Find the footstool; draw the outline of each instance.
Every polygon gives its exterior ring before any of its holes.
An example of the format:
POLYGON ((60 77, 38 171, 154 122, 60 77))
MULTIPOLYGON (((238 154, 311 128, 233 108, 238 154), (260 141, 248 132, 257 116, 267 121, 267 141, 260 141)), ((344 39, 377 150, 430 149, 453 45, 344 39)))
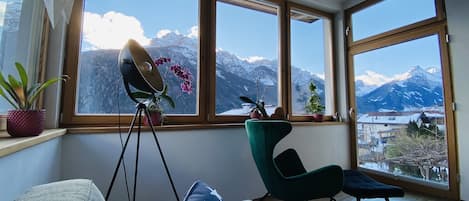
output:
POLYGON ((357 201, 363 198, 383 198, 387 201, 389 201, 389 197, 404 197, 404 191, 399 187, 385 184, 381 183, 366 175, 356 170, 344 170, 344 181, 343 192, 344 192, 352 196, 356 197, 357 201))

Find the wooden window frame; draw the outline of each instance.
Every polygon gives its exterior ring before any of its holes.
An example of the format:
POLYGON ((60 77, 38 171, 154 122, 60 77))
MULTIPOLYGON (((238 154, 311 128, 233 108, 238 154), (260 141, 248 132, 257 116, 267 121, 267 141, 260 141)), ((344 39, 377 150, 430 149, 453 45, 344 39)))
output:
MULTIPOLYGON (((329 76, 331 80, 329 88, 333 91, 327 93, 333 95, 330 102, 332 103, 331 114, 324 117, 327 121, 333 120, 332 114, 335 114, 337 110, 337 91, 336 87, 337 85, 335 77, 335 54, 334 56, 335 49, 335 45, 334 18, 333 14, 315 9, 291 2, 287 2, 286 12, 287 12, 285 21, 286 27, 286 39, 287 47, 288 51, 286 51, 287 56, 287 66, 286 70, 287 78, 286 86, 287 92, 286 100, 284 100, 288 106, 288 119, 292 121, 311 121, 311 117, 304 115, 293 115, 293 105, 291 97, 292 96, 291 89, 291 73, 291 41, 290 39, 291 35, 290 10, 298 10, 314 15, 324 18, 329 21, 329 28, 331 35, 329 37, 331 42, 329 51, 330 61, 331 66, 327 67, 331 73, 329 76)), ((325 75, 327 72, 325 70, 325 75)), ((324 39, 327 40, 327 37, 324 39)))
MULTIPOLYGON (((453 99, 451 81, 451 75, 448 44, 446 40, 447 30, 446 18, 444 11, 444 2, 441 0, 435 0, 437 16, 375 35, 356 41, 352 41, 352 36, 351 32, 345 36, 347 45, 346 51, 347 59, 347 80, 349 84, 348 88, 350 108, 356 108, 355 98, 354 74, 353 56, 365 52, 418 39, 432 35, 437 35, 439 42, 439 48, 441 60, 441 65, 445 104, 446 133, 447 137, 448 156, 449 176, 448 189, 438 188, 415 181, 400 179, 389 174, 366 169, 366 172, 371 176, 381 181, 392 184, 404 187, 406 189, 445 198, 449 198, 453 200, 459 200, 459 187, 458 178, 459 172, 457 162, 456 138, 455 129, 454 112, 452 108, 453 99)), ((356 120, 353 116, 350 120, 350 128, 351 138, 350 142, 351 152, 351 163, 353 170, 358 168, 357 148, 356 120)), ((359 4, 345 11, 345 19, 344 30, 351 25, 351 15, 354 13, 380 2, 380 0, 370 0, 359 4)))
MULTIPOLYGON (((72 79, 64 84, 62 94, 62 103, 67 103, 62 105, 61 126, 64 127, 91 126, 105 127, 118 125, 128 125, 133 117, 133 115, 125 114, 109 114, 97 115, 87 114, 79 115, 75 114, 76 106, 76 94, 78 83, 77 79, 78 75, 78 66, 80 51, 82 29, 82 20, 84 9, 84 0, 75 0, 73 7, 67 37, 67 45, 66 43, 67 54, 65 60, 65 66, 64 73, 70 76, 72 79)), ((202 104, 206 96, 206 83, 199 81, 203 80, 207 73, 207 69, 202 67, 206 64, 206 57, 201 56, 207 51, 207 47, 203 45, 209 36, 205 31, 208 28, 201 19, 206 19, 211 13, 207 10, 206 1, 199 1, 199 33, 198 69, 199 79, 197 80, 198 86, 197 105, 196 114, 178 115, 169 115, 165 117, 165 123, 168 122, 172 124, 204 123, 204 114, 206 110, 206 105, 202 104)))
MULTIPOLYGON (((214 72, 209 75, 210 85, 210 89, 209 89, 211 96, 209 96, 209 104, 210 106, 208 114, 208 122, 213 123, 224 123, 243 122, 250 117, 247 115, 217 115, 216 112, 216 51, 215 53, 216 45, 216 6, 217 2, 226 3, 233 5, 236 5, 236 1, 218 0, 213 0, 211 7, 214 12, 213 17, 211 21, 211 25, 213 33, 211 44, 211 57, 209 66, 210 72, 214 72)), ((278 84, 278 107, 282 107, 285 108, 283 100, 280 98, 284 92, 282 79, 280 75, 283 68, 281 64, 283 58, 279 52, 279 60, 278 73, 279 77, 278 84)), ((279 49, 282 49, 281 28, 282 24, 281 15, 285 5, 278 1, 272 1, 265 1, 268 3, 274 4, 278 9, 276 14, 279 25, 279 49)), ((265 12, 273 15, 273 11, 268 9, 263 9, 259 7, 253 8, 248 8, 247 5, 240 5, 241 8, 250 9, 260 12, 265 12)))
MULTIPOLYGON (((216 4, 217 0, 199 0, 199 48, 198 57, 199 65, 198 94, 197 99, 198 103, 197 114, 193 115, 168 115, 165 120, 165 124, 179 125, 186 124, 198 124, 240 123, 246 120, 249 116, 224 116, 216 115, 215 109, 216 75, 216 44, 216 4)), ((82 15, 84 11, 84 0, 75 0, 67 35, 66 54, 64 72, 73 79, 63 84, 62 97, 61 117, 60 126, 69 128, 86 126, 93 127, 110 127, 118 125, 125 126, 129 124, 133 116, 128 114, 92 115, 87 114, 79 115, 75 114, 76 106, 76 92, 78 84, 77 80, 78 70, 78 62, 80 53, 81 37, 82 15)), ((278 6, 279 40, 279 89, 278 98, 279 102, 278 106, 283 107, 290 121, 310 121, 309 119, 293 118, 291 116, 289 94, 290 85, 289 44, 288 37, 289 31, 287 13, 287 7, 291 6, 314 13, 316 15, 329 17, 331 24, 332 49, 334 47, 335 37, 333 26, 333 15, 325 12, 297 4, 279 0, 264 0, 278 6)), ((336 90, 334 84, 334 112, 336 107, 335 94, 336 90)), ((219 0, 224 3, 227 0, 219 0)), ((332 61, 336 60, 332 55, 332 61)), ((335 68, 331 71, 334 72, 335 68)))

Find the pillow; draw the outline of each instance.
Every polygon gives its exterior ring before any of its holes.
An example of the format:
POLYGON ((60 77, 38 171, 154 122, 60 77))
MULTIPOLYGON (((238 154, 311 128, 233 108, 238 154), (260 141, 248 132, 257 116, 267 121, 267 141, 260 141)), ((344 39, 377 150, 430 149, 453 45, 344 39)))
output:
POLYGON ((183 201, 223 201, 221 196, 217 193, 217 191, 209 186, 205 183, 199 180, 198 180, 196 181, 195 181, 186 194, 183 201))

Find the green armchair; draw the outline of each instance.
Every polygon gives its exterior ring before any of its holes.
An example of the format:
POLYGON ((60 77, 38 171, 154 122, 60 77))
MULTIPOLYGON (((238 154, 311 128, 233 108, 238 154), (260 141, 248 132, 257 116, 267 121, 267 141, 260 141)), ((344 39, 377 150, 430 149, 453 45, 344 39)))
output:
POLYGON ((245 121, 245 125, 252 153, 254 159, 258 170, 263 180, 265 186, 269 193, 275 198, 287 201, 293 201, 308 200, 328 197, 332 200, 336 200, 332 197, 342 190, 343 184, 343 172, 341 167, 336 165, 331 165, 320 168, 310 172, 306 172, 296 153, 292 154, 291 150, 287 150, 289 154, 282 154, 282 157, 274 160, 273 155, 273 151, 276 144, 283 138, 290 133, 292 126, 288 121, 278 120, 256 120, 253 119, 245 121), (291 172, 300 173, 292 176, 291 172))

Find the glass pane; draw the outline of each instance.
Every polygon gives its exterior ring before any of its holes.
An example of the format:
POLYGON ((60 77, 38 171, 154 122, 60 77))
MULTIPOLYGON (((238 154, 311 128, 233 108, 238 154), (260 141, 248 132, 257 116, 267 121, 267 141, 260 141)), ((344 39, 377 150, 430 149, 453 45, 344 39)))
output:
POLYGON ((253 10, 225 3, 217 2, 216 33, 216 114, 221 115, 248 115, 251 105, 242 104, 239 98, 241 96, 246 96, 250 98, 254 101, 263 101, 268 114, 272 114, 278 103, 278 23, 276 13, 277 7, 270 5, 265 5, 273 9, 275 14, 253 10))
POLYGON ((364 53, 354 56, 357 114, 357 134, 359 167, 370 169, 434 184, 448 185, 448 165, 443 87, 439 49, 439 43, 437 35, 427 37, 364 53))
POLYGON ((168 87, 168 93, 175 102, 176 107, 172 108, 163 100, 163 109, 166 114, 197 114, 197 98, 198 90, 197 82, 198 76, 198 1, 177 0, 167 1, 136 0, 130 1, 112 0, 102 1, 85 1, 83 19, 81 49, 79 60, 79 73, 77 99, 77 106, 76 110, 78 114, 101 114, 134 113, 135 105, 126 94, 120 72, 117 64, 119 51, 130 38, 137 41, 143 46, 154 60, 163 57, 172 59, 170 63, 166 63, 158 67, 168 87), (170 71, 170 66, 178 64, 185 68, 189 69, 193 76, 192 85, 192 93, 188 94, 181 89, 181 80, 170 71))
POLYGON ((414 23, 430 18, 431 18, 436 16, 435 0, 391 0, 389 1, 383 1, 372 6, 352 14, 352 23, 353 39, 354 41, 362 39, 394 29, 414 23))
MULTIPOLYGON (((10 74, 18 78, 16 69, 14 63, 19 62, 25 67, 30 78, 31 79, 35 79, 38 65, 41 45, 42 31, 42 26, 37 26, 38 24, 42 25, 43 19, 44 7, 42 1, 3 0, 0 0, 0 70, 5 77, 10 74)), ((8 110, 13 108, 2 98, 0 98, 0 113, 6 113, 8 110)))
POLYGON ((291 66, 292 106, 294 115, 304 115, 310 113, 321 113, 325 112, 330 115, 332 104, 329 95, 328 97, 326 91, 332 88, 324 86, 331 85, 331 79, 326 79, 331 75, 326 75, 332 72, 326 69, 332 67, 327 59, 331 57, 329 48, 327 45, 330 36, 325 34, 331 33, 328 25, 329 20, 320 18, 314 15, 295 10, 291 10, 292 17, 290 21, 291 25, 291 66), (308 89, 311 82, 317 87, 316 91, 320 98, 321 105, 325 107, 325 111, 319 112, 314 111, 316 107, 307 109, 308 103, 310 98, 313 93, 308 89), (302 16, 301 19, 297 17, 302 16))

